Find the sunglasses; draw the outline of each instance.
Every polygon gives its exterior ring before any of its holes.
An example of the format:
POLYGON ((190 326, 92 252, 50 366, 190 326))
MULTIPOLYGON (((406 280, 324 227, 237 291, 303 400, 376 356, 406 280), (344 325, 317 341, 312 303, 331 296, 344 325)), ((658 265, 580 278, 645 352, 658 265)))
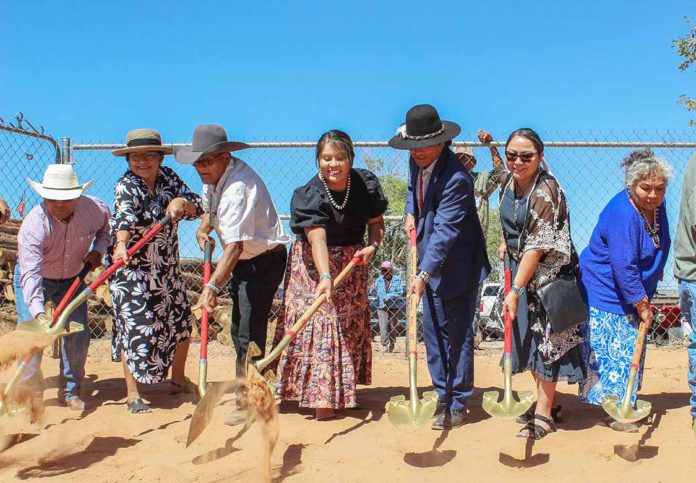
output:
POLYGON ((508 162, 514 162, 518 158, 524 163, 529 163, 533 160, 537 153, 533 152, 524 152, 518 153, 514 151, 506 150, 505 155, 508 162))

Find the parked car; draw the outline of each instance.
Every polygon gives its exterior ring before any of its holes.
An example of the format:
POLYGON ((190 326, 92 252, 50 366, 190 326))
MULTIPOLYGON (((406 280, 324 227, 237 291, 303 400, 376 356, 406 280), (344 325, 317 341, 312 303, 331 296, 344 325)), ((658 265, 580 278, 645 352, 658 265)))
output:
POLYGON ((483 340, 500 340, 504 332, 504 325, 501 313, 504 293, 502 285, 498 283, 489 283, 482 287, 477 317, 475 319, 475 346, 477 347, 483 340))
POLYGON ((483 284, 481 292, 479 307, 479 317, 486 317, 490 316, 496 299, 500 297, 502 289, 502 285, 498 283, 483 284))
POLYGON ((683 330, 686 326, 686 320, 680 309, 678 292, 676 290, 662 289, 658 289, 658 291, 651 301, 651 308, 654 314, 653 323, 649 334, 651 339, 657 343, 670 343, 674 338, 679 339, 683 337, 683 330))

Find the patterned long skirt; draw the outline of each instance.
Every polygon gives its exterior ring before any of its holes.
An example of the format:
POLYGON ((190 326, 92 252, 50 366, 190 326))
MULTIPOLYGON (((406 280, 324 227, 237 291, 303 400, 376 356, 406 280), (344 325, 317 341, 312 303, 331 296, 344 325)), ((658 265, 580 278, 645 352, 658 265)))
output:
MULTIPOLYGON (((596 405, 601 405, 605 395, 615 395, 621 400, 624 396, 629 373, 629 368, 638 331, 635 316, 608 312, 589 306, 589 320, 582 328, 585 339, 582 348, 588 377, 579 384, 579 398, 584 402, 596 405)), ((645 358, 645 347, 644 349, 636 382, 633 390, 632 401, 634 405, 641 384, 645 358)))
MULTIPOLYGON (((277 370, 276 398, 297 401, 301 407, 342 409, 356 406, 356 384, 371 384, 371 358, 370 316, 367 292, 367 266, 357 266, 332 293, 332 303, 325 303, 307 323, 305 327, 282 353, 277 370)), ((284 334, 302 315, 313 301, 313 294, 320 275, 315 268, 309 243, 297 239, 291 249, 285 283, 284 302, 278 319, 274 346, 278 343, 284 334)), ((363 244, 347 246, 328 246, 330 272, 334 279, 363 244)))
POLYGON ((177 348, 190 337, 193 319, 184 281, 180 274, 177 238, 169 236, 164 230, 146 248, 132 257, 134 263, 121 268, 110 278, 110 290, 113 302, 114 321, 112 331, 112 360, 120 363, 122 351, 131 373, 138 382, 146 384, 159 383, 166 379, 177 348))

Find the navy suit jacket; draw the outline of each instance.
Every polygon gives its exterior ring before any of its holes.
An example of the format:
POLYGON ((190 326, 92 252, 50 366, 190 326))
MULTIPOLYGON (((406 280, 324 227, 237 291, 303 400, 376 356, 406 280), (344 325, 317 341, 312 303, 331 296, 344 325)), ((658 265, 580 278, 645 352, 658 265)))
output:
POLYGON ((422 213, 418 213, 416 191, 413 187, 417 179, 419 169, 413 159, 409 159, 410 177, 405 213, 414 215, 417 221, 417 244, 419 263, 419 269, 428 272, 432 277, 429 283, 432 290, 443 299, 451 299, 477 286, 484 281, 490 271, 490 265, 487 257, 485 241, 476 209, 472 176, 449 148, 445 147, 435 164, 428 185, 425 189, 422 213))

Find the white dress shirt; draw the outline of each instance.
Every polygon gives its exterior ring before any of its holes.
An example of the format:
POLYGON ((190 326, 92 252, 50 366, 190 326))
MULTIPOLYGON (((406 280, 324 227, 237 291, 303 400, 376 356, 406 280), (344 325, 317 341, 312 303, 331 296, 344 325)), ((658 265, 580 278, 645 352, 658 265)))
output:
POLYGON ((205 184, 202 195, 204 212, 210 213, 214 228, 223 245, 243 241, 243 249, 240 259, 245 260, 255 257, 281 244, 290 243, 290 237, 285 234, 276 210, 265 184, 255 171, 239 158, 232 157, 226 171, 215 186, 205 184))

